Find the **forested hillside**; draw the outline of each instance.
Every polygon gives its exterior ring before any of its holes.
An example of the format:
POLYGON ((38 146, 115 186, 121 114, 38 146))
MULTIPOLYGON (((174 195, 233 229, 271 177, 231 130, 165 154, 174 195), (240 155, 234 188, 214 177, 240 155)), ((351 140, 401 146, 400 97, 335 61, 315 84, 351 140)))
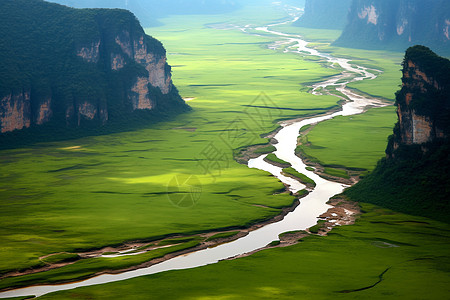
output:
POLYGON ((188 109, 171 82, 170 67, 166 62, 165 50, 162 44, 152 37, 146 35, 134 15, 125 10, 85 9, 75 9, 39 0, 3 0, 0 12, 0 56, 2 60, 0 67, 0 130, 4 133, 19 129, 44 125, 55 130, 51 135, 69 128, 92 128, 124 122, 131 123, 138 119, 154 121, 163 116, 188 109))

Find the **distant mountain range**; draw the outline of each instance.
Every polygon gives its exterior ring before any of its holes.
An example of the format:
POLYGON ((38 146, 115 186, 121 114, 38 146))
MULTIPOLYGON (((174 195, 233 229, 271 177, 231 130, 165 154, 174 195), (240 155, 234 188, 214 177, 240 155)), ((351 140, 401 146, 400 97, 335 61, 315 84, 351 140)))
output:
POLYGON ((352 0, 306 0, 304 10, 304 14, 295 24, 296 26, 323 29, 343 29, 347 22, 347 17, 352 0))
POLYGON ((143 26, 154 26, 159 24, 157 19, 172 14, 211 14, 228 12, 232 11, 240 6, 237 0, 163 0, 164 1, 156 0, 48 0, 49 2, 53 2, 77 8, 119 8, 129 10, 135 14, 143 26))
POLYGON ((343 29, 342 35, 333 43, 338 46, 369 49, 404 50, 409 47, 418 44, 428 46, 441 55, 450 56, 450 0, 338 0, 306 0, 305 13, 297 22, 298 26, 317 28, 343 29))
POLYGON ((113 124, 126 124, 155 121, 164 116, 188 110, 189 108, 180 97, 171 79, 171 68, 166 62, 166 51, 159 41, 145 34, 137 19, 129 11, 116 9, 112 10, 98 9, 76 9, 40 0, 3 0, 0 12, 0 56, 2 60, 0 67, 0 130, 3 134, 19 129, 52 127, 48 134, 63 133, 72 128, 90 128, 94 129, 113 124))

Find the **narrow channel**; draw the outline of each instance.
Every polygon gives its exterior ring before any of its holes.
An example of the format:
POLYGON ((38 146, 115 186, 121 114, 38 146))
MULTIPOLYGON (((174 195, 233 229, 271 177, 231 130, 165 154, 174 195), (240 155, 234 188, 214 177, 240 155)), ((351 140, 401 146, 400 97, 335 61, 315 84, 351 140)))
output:
MULTIPOLYGON (((277 141, 275 154, 279 158, 291 163, 293 168, 311 178, 316 182, 316 186, 312 192, 302 199, 296 209, 285 216, 283 220, 262 227, 235 241, 215 247, 179 256, 149 267, 117 274, 105 274, 79 282, 57 285, 35 286, 0 293, 0 298, 27 296, 32 295, 39 296, 57 291, 73 289, 79 287, 115 282, 137 277, 173 270, 188 269, 212 264, 225 259, 251 252, 264 247, 274 240, 278 240, 278 236, 283 232, 306 229, 316 224, 318 216, 327 211, 331 207, 325 203, 333 196, 342 192, 345 187, 341 184, 321 178, 313 172, 306 170, 306 166, 300 158, 294 154, 300 129, 305 125, 318 123, 342 115, 346 116, 356 114, 363 113, 367 107, 384 106, 383 102, 357 95, 346 87, 349 82, 376 78, 375 74, 371 73, 369 69, 351 64, 349 59, 336 58, 307 47, 308 43, 299 36, 275 31, 271 27, 292 22, 298 19, 299 9, 290 7, 289 13, 292 18, 290 21, 261 27, 252 27, 248 25, 240 29, 245 32, 260 32, 281 38, 269 48, 276 50, 281 46, 285 47, 285 52, 290 52, 321 57, 327 60, 330 66, 337 64, 344 70, 341 74, 333 77, 312 87, 312 93, 318 93, 331 86, 345 95, 348 99, 340 111, 299 121, 287 121, 281 124, 282 128, 274 137, 277 141)), ((281 174, 281 168, 271 165, 264 161, 266 154, 249 161, 248 166, 269 172, 278 178, 294 192, 305 188, 302 184, 281 174)))

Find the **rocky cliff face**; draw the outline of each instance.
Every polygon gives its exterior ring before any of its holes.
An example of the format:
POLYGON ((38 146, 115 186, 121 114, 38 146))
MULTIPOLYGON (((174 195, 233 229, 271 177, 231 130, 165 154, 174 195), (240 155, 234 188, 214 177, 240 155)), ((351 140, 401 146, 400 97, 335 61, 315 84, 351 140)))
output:
POLYGON ((353 0, 348 17, 348 23, 343 32, 341 37, 336 41, 336 45, 347 46, 362 48, 404 49, 415 44, 421 44, 431 47, 440 54, 445 55, 450 55, 450 36, 449 32, 450 18, 450 1, 445 0, 353 0))
POLYGON ((414 46, 407 50, 403 64, 402 89, 396 94, 396 100, 398 120, 386 150, 387 156, 379 161, 375 170, 351 188, 346 190, 345 194, 355 201, 368 202, 402 212, 434 218, 448 223, 450 210, 450 76, 450 60, 438 56, 425 46, 414 46))
POLYGON ((398 120, 391 143, 387 151, 391 156, 401 146, 422 145, 423 150, 426 151, 426 144, 435 142, 439 140, 448 139, 450 132, 449 128, 450 104, 450 81, 448 77, 450 70, 450 61, 435 54, 428 48, 423 46, 414 46, 407 50, 403 64, 402 89, 396 94, 396 100, 398 120))
POLYGON ((3 83, 0 87, 0 129, 2 133, 50 122, 55 122, 65 126, 102 125, 120 118, 128 118, 137 110, 160 111, 172 108, 176 111, 188 109, 172 83, 170 67, 166 61, 165 50, 160 42, 145 34, 142 28, 131 13, 121 10, 79 10, 35 0, 18 3, 24 0, 5 0, 8 4, 0 15, 0 31, 5 32, 29 32, 30 40, 28 44, 15 34, 2 36, 0 46, 0 54, 9 53, 6 66, 1 70, 3 83), (20 14, 21 6, 33 6, 37 13, 20 14), (9 15, 14 15, 23 21, 19 24, 11 22, 9 15), (33 26, 24 20, 35 19, 33 26), (67 22, 69 15, 73 24, 67 22), (49 25, 47 19, 53 20, 49 25))
POLYGON ((30 126, 31 122, 30 91, 23 91, 18 93, 6 95, 0 101, 0 117, 1 131, 2 133, 19 129, 30 126))
POLYGON ((347 16, 350 8, 351 0, 306 0, 304 11, 304 15, 294 24, 297 26, 313 28, 326 29, 343 29, 346 24, 347 20, 347 16))

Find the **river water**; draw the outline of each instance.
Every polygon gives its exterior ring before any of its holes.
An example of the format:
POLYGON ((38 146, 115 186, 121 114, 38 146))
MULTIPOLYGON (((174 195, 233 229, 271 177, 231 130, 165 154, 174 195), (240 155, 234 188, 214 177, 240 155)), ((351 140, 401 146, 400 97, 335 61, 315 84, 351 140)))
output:
MULTIPOLYGON (((289 12, 292 17, 291 21, 260 27, 254 27, 248 25, 239 29, 245 32, 254 34, 258 32, 271 35, 280 39, 269 47, 274 50, 284 46, 285 52, 290 52, 321 57, 327 60, 330 65, 338 65, 344 70, 341 74, 314 85, 311 92, 317 94, 332 86, 343 94, 350 100, 345 103, 340 111, 299 121, 289 121, 282 124, 282 129, 276 134, 275 139, 279 142, 273 146, 278 150, 274 152, 276 156, 292 164, 292 167, 315 181, 317 185, 312 192, 302 199, 294 211, 287 214, 283 220, 270 224, 251 232, 246 236, 229 243, 176 257, 153 266, 119 274, 102 275, 79 282, 59 285, 35 286, 0 293, 0 298, 34 295, 38 296, 57 291, 73 289, 79 287, 108 283, 171 270, 187 269, 215 263, 221 260, 247 253, 264 247, 271 242, 278 239, 279 234, 290 231, 307 229, 317 223, 317 217, 331 208, 325 203, 333 196, 342 192, 345 187, 341 184, 323 179, 311 171, 306 170, 306 166, 300 158, 294 155, 300 128, 309 124, 315 124, 341 115, 345 116, 362 113, 369 106, 381 106, 385 105, 377 100, 359 96, 346 87, 347 83, 359 80, 369 80, 377 77, 369 69, 351 64, 349 59, 337 58, 308 47, 308 43, 299 36, 276 31, 273 27, 295 21, 298 17, 299 10, 291 7, 289 12)), ((283 182, 293 192, 303 189, 304 185, 293 179, 282 175, 281 168, 272 165, 264 161, 266 154, 249 161, 248 166, 269 172, 283 182)))

